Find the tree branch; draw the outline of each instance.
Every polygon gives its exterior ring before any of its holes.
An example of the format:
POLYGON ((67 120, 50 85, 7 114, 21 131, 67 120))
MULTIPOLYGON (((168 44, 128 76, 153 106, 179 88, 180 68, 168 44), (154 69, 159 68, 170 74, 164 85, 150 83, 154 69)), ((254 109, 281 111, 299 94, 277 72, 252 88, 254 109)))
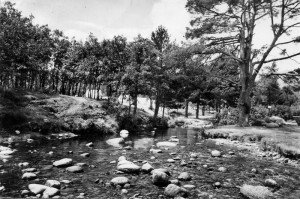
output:
MULTIPOLYGON (((263 63, 267 63, 277 61, 288 59, 296 56, 300 55, 300 53, 296 53, 294 54, 289 56, 273 59, 271 59, 263 62, 263 63)), ((257 64, 257 62, 252 64, 255 64, 253 65, 257 64)))

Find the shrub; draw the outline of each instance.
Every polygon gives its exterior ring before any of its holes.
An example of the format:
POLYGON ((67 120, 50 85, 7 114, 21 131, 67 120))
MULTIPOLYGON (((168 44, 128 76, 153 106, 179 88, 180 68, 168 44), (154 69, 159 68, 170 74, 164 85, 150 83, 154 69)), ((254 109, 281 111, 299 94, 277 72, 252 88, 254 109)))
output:
POLYGON ((219 122, 219 124, 226 125, 233 125, 238 123, 239 119, 239 112, 238 108, 234 108, 228 107, 230 108, 226 108, 221 111, 222 112, 216 115, 218 116, 216 116, 219 122))
POLYGON ((278 105, 276 106, 271 108, 270 113, 270 115, 273 115, 278 116, 286 120, 292 119, 293 117, 291 116, 293 116, 290 106, 282 105, 278 105))
POLYGON ((291 106, 290 110, 291 108, 291 111, 292 116, 300 116, 300 106, 298 105, 293 105, 295 106, 291 106))
POLYGON ((261 105, 257 106, 253 106, 251 109, 251 114, 250 112, 251 118, 252 121, 258 120, 262 120, 268 116, 268 114, 269 110, 265 107, 261 105))

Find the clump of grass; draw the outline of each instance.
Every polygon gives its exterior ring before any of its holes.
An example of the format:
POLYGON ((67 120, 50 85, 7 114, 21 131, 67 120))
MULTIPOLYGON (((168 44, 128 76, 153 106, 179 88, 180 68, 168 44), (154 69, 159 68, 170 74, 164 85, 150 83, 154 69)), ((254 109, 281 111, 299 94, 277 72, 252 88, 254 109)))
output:
POLYGON ((273 194, 267 187, 261 186, 256 186, 244 184, 241 188, 240 186, 240 192, 245 196, 251 199, 267 199, 272 197, 273 195, 273 194))

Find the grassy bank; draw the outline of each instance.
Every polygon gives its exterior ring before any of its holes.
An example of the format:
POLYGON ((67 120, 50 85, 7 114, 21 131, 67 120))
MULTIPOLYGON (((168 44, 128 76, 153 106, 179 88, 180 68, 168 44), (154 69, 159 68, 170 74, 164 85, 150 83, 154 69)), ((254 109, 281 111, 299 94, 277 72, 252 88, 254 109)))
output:
POLYGON ((269 129, 262 127, 247 127, 225 126, 219 127, 215 129, 210 129, 205 132, 203 136, 210 138, 227 138, 233 140, 238 140, 244 142, 256 142, 260 143, 265 150, 269 150, 277 152, 282 156, 294 159, 300 159, 300 127, 290 125, 286 125, 286 126, 274 129, 269 129))

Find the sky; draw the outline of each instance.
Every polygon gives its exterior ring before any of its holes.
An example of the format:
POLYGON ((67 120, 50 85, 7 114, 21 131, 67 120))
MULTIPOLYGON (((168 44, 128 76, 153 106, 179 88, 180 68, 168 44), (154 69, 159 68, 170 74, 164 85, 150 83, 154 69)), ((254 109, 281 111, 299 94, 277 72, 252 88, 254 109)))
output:
MULTIPOLYGON (((48 24, 51 29, 56 29, 63 30, 66 35, 71 38, 74 37, 78 40, 84 40, 88 37, 89 33, 93 33, 99 40, 112 38, 117 35, 123 35, 130 41, 139 34, 145 37, 150 37, 151 32, 155 30, 160 24, 167 28, 172 40, 176 40, 178 43, 185 40, 186 27, 189 27, 189 22, 192 18, 185 8, 186 0, 10 0, 15 3, 18 10, 22 11, 23 15, 28 16, 31 14, 35 17, 34 22, 40 24, 48 24)), ((257 47, 270 43, 272 36, 266 21, 257 25, 257 31, 254 37, 255 45, 257 47)), ((285 72, 300 67, 300 57, 278 62, 279 72, 285 72)), ((289 55, 300 50, 299 46, 291 45, 288 49, 289 55)), ((277 58, 279 51, 275 50, 268 58, 277 58)))

